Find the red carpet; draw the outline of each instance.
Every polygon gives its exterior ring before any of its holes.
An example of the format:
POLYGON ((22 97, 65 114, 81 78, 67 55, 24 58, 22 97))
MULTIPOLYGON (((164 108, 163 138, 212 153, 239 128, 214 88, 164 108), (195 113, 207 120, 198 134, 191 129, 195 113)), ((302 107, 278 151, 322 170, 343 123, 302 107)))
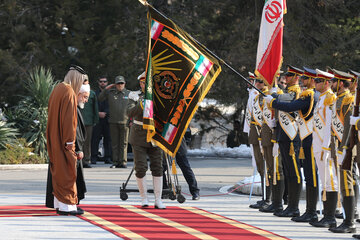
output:
MULTIPOLYGON (((165 210, 160 210, 152 208, 143 209, 138 206, 118 205, 81 205, 81 208, 85 210, 85 214, 78 217, 104 229, 124 239, 245 239, 259 240, 264 239, 288 239, 278 235, 240 222, 196 208, 190 207, 169 207, 165 210)), ((56 212, 43 206, 0 206, 0 217, 49 216, 56 215, 56 212)))

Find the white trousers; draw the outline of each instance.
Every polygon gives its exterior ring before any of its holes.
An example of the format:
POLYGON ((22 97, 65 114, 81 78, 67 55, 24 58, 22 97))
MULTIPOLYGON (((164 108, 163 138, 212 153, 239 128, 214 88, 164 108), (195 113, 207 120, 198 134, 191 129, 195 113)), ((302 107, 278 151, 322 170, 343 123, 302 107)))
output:
POLYGON ((71 211, 75 211, 77 210, 77 206, 75 205, 70 205, 60 202, 54 195, 54 208, 57 209, 57 208, 61 211, 69 212, 71 211))
POLYGON ((322 184, 322 190, 331 191, 338 191, 338 181, 336 169, 334 160, 333 159, 329 157, 326 159, 321 160, 321 152, 314 152, 314 156, 316 161, 317 166, 320 180, 322 184))

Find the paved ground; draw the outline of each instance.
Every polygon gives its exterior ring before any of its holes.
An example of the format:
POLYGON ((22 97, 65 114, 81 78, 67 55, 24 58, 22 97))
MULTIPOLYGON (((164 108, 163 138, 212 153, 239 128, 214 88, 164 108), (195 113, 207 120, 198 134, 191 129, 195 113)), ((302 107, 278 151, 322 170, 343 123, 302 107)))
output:
MULTIPOLYGON (((192 202, 184 178, 179 173, 179 180, 187 201, 181 205, 196 207, 240 221, 278 234, 293 239, 352 239, 351 234, 334 234, 325 229, 314 228, 305 223, 295 223, 286 218, 280 218, 248 208, 250 196, 225 193, 228 189, 240 180, 251 175, 253 171, 249 159, 192 158, 191 163, 201 189, 201 200, 192 202)), ((46 217, 0 218, 0 239, 120 239, 114 235, 77 217, 63 216, 46 217)), ((47 165, 12 167, 0 165, 0 205, 16 205, 43 204, 45 192, 47 165)), ((85 169, 85 175, 88 191, 86 198, 82 203, 87 204, 100 204, 137 205, 140 201, 138 193, 130 193, 127 202, 119 199, 119 188, 129 175, 130 169, 110 169, 108 165, 101 163, 90 169, 85 169)), ((179 205, 178 201, 164 200, 165 205, 174 206, 179 205)), ((129 184, 129 188, 136 188, 133 177, 129 184)), ((304 212, 305 201, 301 200, 301 211, 304 212)), ((259 200, 259 197, 253 197, 253 201, 259 200)), ((132 167, 131 161, 128 167, 132 167)))

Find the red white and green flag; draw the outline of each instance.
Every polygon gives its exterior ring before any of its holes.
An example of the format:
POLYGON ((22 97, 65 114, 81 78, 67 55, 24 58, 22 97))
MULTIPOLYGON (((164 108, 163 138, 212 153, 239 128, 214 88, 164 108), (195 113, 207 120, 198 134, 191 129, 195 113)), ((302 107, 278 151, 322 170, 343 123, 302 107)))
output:
POLYGON ((270 86, 272 86, 280 70, 282 63, 283 35, 283 17, 286 12, 286 0, 266 0, 263 10, 258 44, 256 64, 255 74, 263 80, 270 86))

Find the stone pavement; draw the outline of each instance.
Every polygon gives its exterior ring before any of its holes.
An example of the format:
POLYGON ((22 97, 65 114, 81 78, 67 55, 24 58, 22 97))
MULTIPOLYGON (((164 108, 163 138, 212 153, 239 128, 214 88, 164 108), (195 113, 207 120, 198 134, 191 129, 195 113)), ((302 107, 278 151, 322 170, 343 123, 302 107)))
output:
MULTIPOLYGON (((227 190, 240 180, 253 174, 250 159, 191 158, 191 163, 199 184, 201 197, 200 201, 192 201, 186 183, 181 174, 178 175, 186 201, 182 206, 190 206, 199 208, 248 224, 258 227, 291 239, 352 239, 351 234, 334 234, 325 229, 315 228, 306 223, 294 223, 288 218, 280 218, 248 208, 249 202, 249 195, 228 194, 227 190)), ((42 217, 14 217, 0 218, 0 225, 1 239, 119 239, 118 237, 103 229, 73 216, 44 216, 42 217)), ((47 165, 11 166, 0 165, 0 205, 21 205, 44 204, 47 169, 47 165)), ((119 188, 129 175, 133 162, 128 163, 130 168, 124 169, 112 169, 100 162, 93 168, 85 170, 85 177, 88 190, 86 197, 81 203, 86 204, 103 204, 138 205, 140 201, 139 193, 129 193, 129 198, 125 201, 120 200, 119 193, 119 188)), ((167 199, 163 202, 168 206, 180 206, 178 202, 167 199)), ((135 181, 132 177, 127 188, 136 188, 135 181)), ((305 207, 305 200, 301 200, 301 213, 305 207)), ((261 199, 257 196, 252 197, 252 202, 261 199)), ((150 186, 150 175, 148 181, 150 186)), ((150 196, 153 202, 152 194, 150 196)))

